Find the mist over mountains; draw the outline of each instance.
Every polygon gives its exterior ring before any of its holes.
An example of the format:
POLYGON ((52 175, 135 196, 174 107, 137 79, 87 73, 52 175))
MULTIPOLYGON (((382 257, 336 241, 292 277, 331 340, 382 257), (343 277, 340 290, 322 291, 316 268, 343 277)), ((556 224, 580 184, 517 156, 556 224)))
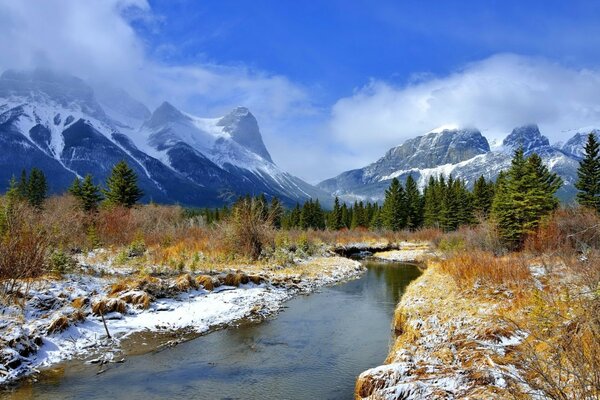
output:
POLYGON ((104 182, 115 162, 126 160, 138 174, 139 183, 145 194, 144 200, 193 206, 219 206, 245 194, 276 196, 289 206, 316 197, 327 207, 335 195, 346 201, 363 200, 380 201, 394 176, 404 181, 411 174, 422 187, 430 177, 444 174, 463 179, 470 185, 481 175, 493 180, 501 170, 509 167, 513 150, 522 145, 527 154, 538 153, 551 170, 558 173, 566 183, 558 194, 565 202, 573 199, 577 168, 589 129, 582 130, 562 144, 551 144, 534 123, 514 128, 499 146, 492 146, 477 128, 469 127, 443 126, 388 150, 384 156, 363 168, 351 170, 313 186, 282 170, 275 164, 263 141, 258 122, 248 108, 238 107, 221 118, 202 118, 184 112, 165 101, 153 111, 120 89, 101 87, 94 90, 82 79, 48 70, 37 69, 29 72, 5 71, 0 77, 0 141, 3 151, 0 157, 0 188, 5 191, 10 177, 19 175, 22 169, 41 168, 48 175, 51 191, 57 193, 66 190, 75 177, 91 173, 99 184, 104 182))
POLYGON ((104 88, 96 92, 81 79, 52 71, 39 69, 28 72, 6 71, 0 77, 0 143, 3 150, 0 160, 0 189, 5 190, 12 175, 18 176, 23 168, 39 167, 48 175, 51 192, 63 192, 75 177, 91 173, 97 182, 104 182, 114 164, 123 159, 137 172, 140 185, 145 194, 144 200, 195 206, 217 206, 231 201, 240 195, 265 193, 268 197, 277 196, 288 205, 314 198, 329 199, 328 194, 281 170, 273 161, 263 142, 258 123, 250 111, 243 107, 236 108, 222 118, 201 118, 182 112, 166 101, 152 112, 144 105, 121 90, 104 88))

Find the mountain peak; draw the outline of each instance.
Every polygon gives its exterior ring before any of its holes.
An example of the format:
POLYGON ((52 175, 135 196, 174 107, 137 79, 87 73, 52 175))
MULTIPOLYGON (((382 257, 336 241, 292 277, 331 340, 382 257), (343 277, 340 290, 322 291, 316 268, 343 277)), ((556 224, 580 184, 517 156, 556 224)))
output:
POLYGON ((541 147, 548 146, 550 145, 548 138, 540 133, 539 127, 535 124, 526 124, 513 129, 511 133, 504 139, 503 144, 508 149, 516 149, 521 146, 526 154, 527 154, 541 147))
POLYGON ((159 107, 155 109, 150 118, 145 124, 147 127, 152 128, 156 127, 161 126, 169 122, 172 122, 190 119, 166 100, 159 107))
POLYGON ((235 108, 228 114, 222 118, 217 122, 217 126, 222 126, 224 131, 230 134, 233 140, 267 160, 273 162, 269 153, 264 144, 257 121, 253 114, 245 107, 239 107, 235 108))

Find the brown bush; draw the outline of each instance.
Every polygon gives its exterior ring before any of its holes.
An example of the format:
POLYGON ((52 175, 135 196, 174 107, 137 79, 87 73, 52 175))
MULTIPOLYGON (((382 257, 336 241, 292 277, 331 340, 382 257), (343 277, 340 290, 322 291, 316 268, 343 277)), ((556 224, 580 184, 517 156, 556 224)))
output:
POLYGON ((220 225, 223 234, 224 242, 227 246, 227 250, 233 254, 240 254, 253 260, 257 260, 266 246, 274 246, 275 229, 273 227, 273 221, 274 215, 268 211, 265 216, 262 203, 258 199, 252 198, 240 200, 233 208, 231 214, 226 223, 220 225))
POLYGON ((536 254, 555 255, 570 255, 574 253, 585 253, 591 249, 600 250, 600 215, 593 210, 581 207, 568 207, 556 211, 553 216, 544 222, 534 234, 528 236, 525 243, 525 250, 536 254))
POLYGON ((23 287, 28 288, 27 281, 40 276, 46 272, 46 259, 48 252, 48 235, 36 221, 37 211, 23 203, 14 203, 10 204, 6 203, 0 205, 0 212, 2 212, 3 227, 0 233, 0 281, 3 298, 7 300, 14 299, 23 287))

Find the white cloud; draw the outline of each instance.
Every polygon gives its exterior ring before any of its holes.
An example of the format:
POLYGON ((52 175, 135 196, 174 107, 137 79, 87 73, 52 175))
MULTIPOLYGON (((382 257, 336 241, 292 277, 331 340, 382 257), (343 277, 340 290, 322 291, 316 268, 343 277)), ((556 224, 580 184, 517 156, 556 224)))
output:
POLYGON ((22 1, 0 0, 0 70, 45 67, 67 72, 97 84, 110 83, 111 86, 123 88, 152 108, 166 100, 186 111, 201 116, 220 116, 239 105, 248 106, 257 117, 267 146, 274 145, 273 156, 284 168, 291 168, 293 173, 307 176, 303 170, 304 163, 297 164, 284 153, 291 148, 296 156, 309 146, 298 146, 298 143, 310 144, 311 139, 304 137, 298 140, 294 136, 299 133, 297 119, 305 118, 318 112, 312 105, 307 89, 283 76, 252 69, 242 65, 231 66, 206 63, 182 64, 164 64, 151 56, 157 52, 132 27, 133 20, 153 29, 160 29, 160 16, 155 15, 146 0, 72 0, 22 1))
POLYGON ((336 140, 342 141, 354 149, 363 149, 364 162, 369 162, 381 156, 385 150, 443 124, 454 124, 477 127, 489 138, 503 138, 516 126, 531 122, 538 123, 542 132, 554 140, 564 140, 573 134, 567 130, 593 125, 600 126, 600 70, 574 69, 542 59, 506 54, 501 54, 468 65, 463 69, 444 77, 432 77, 427 75, 401 88, 376 79, 357 91, 353 96, 341 99, 333 106, 330 127, 336 140))

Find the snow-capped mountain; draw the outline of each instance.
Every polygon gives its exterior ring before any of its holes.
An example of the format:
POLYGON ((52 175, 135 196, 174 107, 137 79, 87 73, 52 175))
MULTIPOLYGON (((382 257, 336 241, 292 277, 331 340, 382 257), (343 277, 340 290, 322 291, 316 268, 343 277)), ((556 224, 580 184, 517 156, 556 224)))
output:
POLYGON ((141 103, 119 89, 103 87, 95 93, 83 80, 43 69, 30 72, 5 71, 0 77, 0 144, 3 151, 0 155, 0 190, 5 190, 11 176, 18 176, 22 169, 41 168, 49 178, 50 189, 54 192, 64 191, 75 177, 91 173, 98 182, 104 182, 116 161, 125 160, 136 171, 140 185, 149 200, 199 206, 217 206, 240 195, 265 193, 269 196, 276 196, 289 204, 313 198, 321 198, 326 204, 331 200, 328 194, 279 169, 272 159, 263 142, 257 121, 247 108, 239 107, 224 117, 211 119, 196 117, 182 112, 165 102, 152 113, 141 103))
POLYGON ((527 156, 535 152, 541 156, 547 166, 563 178, 564 184, 557 195, 566 201, 572 200, 575 191, 574 184, 577 178, 577 170, 587 135, 580 132, 562 146, 552 146, 547 137, 543 136, 535 123, 513 129, 501 144, 490 148, 488 141, 477 129, 472 128, 444 127, 436 129, 424 135, 408 140, 401 145, 390 149, 382 158, 363 168, 345 172, 333 178, 321 182, 317 186, 347 201, 353 201, 359 199, 377 201, 383 199, 384 191, 395 176, 403 182, 410 174, 416 179, 422 189, 431 176, 448 175, 463 179, 471 186, 481 174, 488 179, 495 179, 500 171, 509 168, 514 150, 522 146, 527 156))

